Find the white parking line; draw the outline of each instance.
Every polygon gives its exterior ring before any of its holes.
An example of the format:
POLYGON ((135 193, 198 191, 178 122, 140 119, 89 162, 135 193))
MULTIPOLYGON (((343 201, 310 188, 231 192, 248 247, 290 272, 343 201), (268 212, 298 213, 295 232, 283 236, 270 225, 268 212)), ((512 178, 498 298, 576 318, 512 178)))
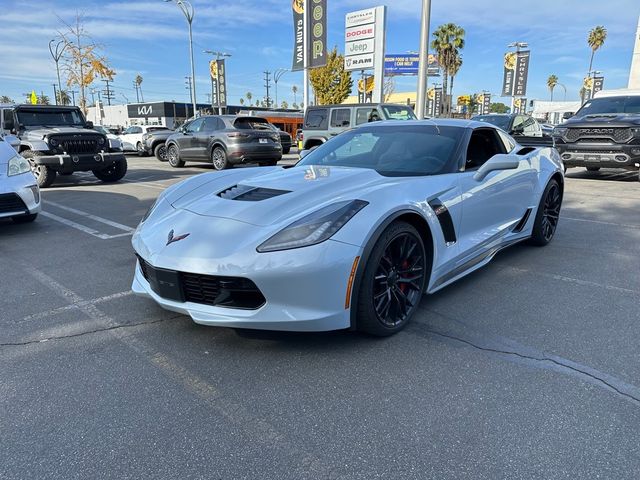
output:
POLYGON ((563 220, 568 220, 582 222, 592 223, 606 225, 623 227, 627 228, 640 229, 640 225, 624 224, 602 221, 586 219, 575 218, 563 216, 559 217, 563 220))
POLYGON ((82 308, 91 305, 96 305, 125 297, 130 296, 134 293, 129 290, 89 300, 84 300, 78 303, 73 303, 60 307, 46 311, 37 313, 23 317, 18 323, 21 323, 45 318, 68 311, 82 308))
POLYGON ((64 210, 68 211, 77 215, 85 217, 93 220, 113 227, 120 230, 131 233, 135 232, 135 228, 130 227, 95 215, 63 205, 53 202, 47 200, 44 203, 55 207, 64 210))
POLYGON ((44 211, 40 213, 43 216, 51 219, 70 227, 90 235, 103 240, 107 240, 132 235, 134 230, 125 233, 112 235, 107 234, 99 232, 96 230, 89 227, 51 213, 44 211))

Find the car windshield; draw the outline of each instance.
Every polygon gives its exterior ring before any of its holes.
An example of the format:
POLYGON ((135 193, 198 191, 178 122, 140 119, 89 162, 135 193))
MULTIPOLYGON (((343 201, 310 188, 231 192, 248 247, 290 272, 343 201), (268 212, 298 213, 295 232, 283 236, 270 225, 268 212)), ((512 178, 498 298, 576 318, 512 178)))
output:
POLYGON ((94 126, 94 130, 95 130, 100 133, 104 134, 106 135, 111 133, 107 130, 107 129, 102 126, 94 126))
POLYGON ((481 122, 489 123, 498 127, 505 131, 509 131, 510 124, 510 120, 511 120, 509 116, 501 115, 483 115, 479 116, 476 116, 471 119, 481 122))
POLYGON ((456 172, 455 154, 465 129, 459 127, 427 125, 396 126, 388 125, 372 125, 348 131, 332 139, 306 155, 297 165, 340 166, 372 169, 385 176, 422 176, 456 172))
POLYGON ((254 118, 242 117, 236 119, 234 123, 234 127, 238 129, 252 129, 271 130, 271 129, 267 120, 260 118, 254 118))
POLYGON ((592 99, 586 102, 580 110, 575 115, 582 117, 582 116, 602 114, 640 114, 640 96, 617 96, 615 97, 605 97, 592 99))
POLYGON ((382 108, 386 118, 390 120, 413 120, 417 119, 411 107, 405 106, 383 105, 382 108))
POLYGON ((83 118, 79 110, 71 110, 39 109, 21 108, 16 111, 19 123, 27 127, 32 126, 72 126, 83 127, 85 123, 83 118))

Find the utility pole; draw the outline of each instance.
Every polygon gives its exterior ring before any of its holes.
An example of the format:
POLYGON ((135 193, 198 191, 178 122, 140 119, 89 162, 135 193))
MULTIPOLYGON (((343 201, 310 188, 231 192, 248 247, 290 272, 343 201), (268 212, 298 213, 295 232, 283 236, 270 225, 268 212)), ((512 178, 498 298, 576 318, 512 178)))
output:
POLYGON ((72 102, 74 106, 76 106, 75 95, 76 91, 72 91, 74 90, 70 91, 70 92, 72 95, 72 102))
POLYGON ((107 100, 110 107, 111 103, 111 99, 115 98, 113 91, 113 90, 110 89, 110 84, 109 86, 110 80, 108 79, 102 79, 102 80, 106 85, 105 90, 103 90, 103 94, 107 100))
POLYGON ((194 115, 192 116, 196 117, 197 106, 196 103, 195 72, 194 65, 192 31, 192 24, 195 13, 193 6, 188 0, 164 0, 167 2, 175 2, 184 15, 188 23, 190 57, 191 71, 191 77, 192 81, 190 82, 191 88, 191 96, 194 115))
POLYGON ((96 106, 95 97, 95 93, 96 91, 93 87, 90 91, 90 93, 92 97, 92 102, 94 106, 96 106))
POLYGON ((265 76, 264 81, 265 79, 266 97, 267 108, 270 108, 271 103, 269 94, 270 84, 271 79, 270 78, 271 72, 267 70, 263 72, 265 76))
POLYGON ((55 104, 58 105, 57 92, 56 88, 56 84, 54 83, 51 85, 53 86, 54 94, 55 104))
POLYGON ((135 89, 136 93, 136 97, 137 103, 140 103, 140 99, 138 85, 136 81, 133 81, 133 85, 135 89))
MULTIPOLYGON (((54 61, 56 66, 56 70, 58 83, 58 90, 62 92, 61 84, 59 66, 59 62, 64 52, 66 45, 64 41, 60 40, 56 43, 56 39, 52 39, 49 43, 49 50, 54 61)), ((58 105, 57 95, 55 99, 55 104, 58 105)))
POLYGON ((419 57, 419 66, 418 85, 416 107, 416 114, 418 119, 422 119, 425 117, 426 99, 428 80, 428 54, 429 36, 431 5, 431 0, 423 0, 422 4, 421 27, 419 57))
MULTIPOLYGON (((191 101, 192 105, 194 104, 193 99, 192 79, 190 76, 185 76, 185 89, 186 87, 189 91, 191 96, 191 101)), ((195 116, 195 107, 193 111, 194 113, 194 118, 195 116)))

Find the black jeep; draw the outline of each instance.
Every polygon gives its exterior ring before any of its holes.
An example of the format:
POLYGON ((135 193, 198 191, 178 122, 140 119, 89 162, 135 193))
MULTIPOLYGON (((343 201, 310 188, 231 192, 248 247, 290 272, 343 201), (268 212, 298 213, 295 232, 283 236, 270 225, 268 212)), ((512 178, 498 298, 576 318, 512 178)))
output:
POLYGON ((74 106, 22 105, 0 107, 1 132, 16 134, 20 140, 19 153, 30 162, 34 174, 40 187, 49 187, 54 181, 57 174, 67 175, 77 171, 92 171, 97 178, 104 182, 117 182, 125 176, 127 169, 127 161, 122 151, 120 141, 110 140, 104 135, 92 129, 92 123, 87 121, 79 108, 74 106))

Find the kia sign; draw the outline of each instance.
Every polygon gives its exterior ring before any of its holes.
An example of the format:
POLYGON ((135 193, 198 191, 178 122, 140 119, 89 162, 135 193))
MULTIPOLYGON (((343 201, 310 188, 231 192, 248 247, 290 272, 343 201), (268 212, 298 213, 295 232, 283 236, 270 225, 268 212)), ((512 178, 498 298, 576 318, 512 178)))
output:
POLYGON ((345 33, 345 38, 346 42, 349 42, 357 40, 362 40, 376 37, 375 36, 375 24, 370 24, 372 25, 367 25, 348 28, 345 33))
POLYGON ((356 55, 345 57, 345 70, 349 71, 370 69, 374 67, 374 63, 375 57, 373 53, 366 54, 356 55))
POLYGON ((354 12, 348 13, 345 18, 345 25, 347 28, 367 24, 373 24, 376 19, 376 11, 375 7, 370 9, 362 10, 354 12))

